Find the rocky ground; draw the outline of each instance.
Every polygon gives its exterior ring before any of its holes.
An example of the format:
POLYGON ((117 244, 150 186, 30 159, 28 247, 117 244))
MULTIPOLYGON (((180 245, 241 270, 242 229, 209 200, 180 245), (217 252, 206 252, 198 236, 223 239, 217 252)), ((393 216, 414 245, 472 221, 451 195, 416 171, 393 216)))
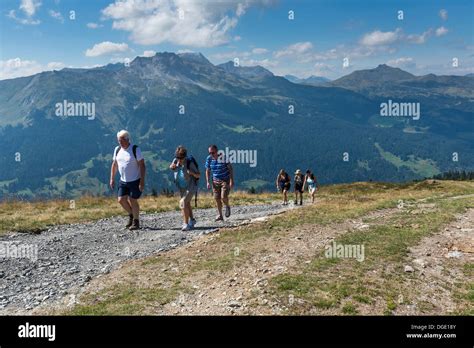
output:
POLYGON ((0 302, 0 314, 27 314, 37 307, 50 305, 66 298, 74 299, 74 294, 79 292, 83 286, 99 275, 109 273, 122 263, 129 260, 141 258, 177 247, 201 236, 216 231, 220 228, 236 226, 249 223, 253 219, 257 219, 282 212, 291 208, 276 203, 269 205, 261 205, 233 207, 231 217, 224 222, 213 222, 216 215, 215 209, 199 209, 194 212, 198 222, 195 230, 188 232, 181 232, 181 217, 178 211, 155 214, 146 214, 141 216, 141 228, 137 233, 124 229, 127 217, 118 217, 103 219, 92 223, 56 226, 40 234, 10 233, 0 237, 0 302), (22 256, 18 250, 29 248, 22 256))

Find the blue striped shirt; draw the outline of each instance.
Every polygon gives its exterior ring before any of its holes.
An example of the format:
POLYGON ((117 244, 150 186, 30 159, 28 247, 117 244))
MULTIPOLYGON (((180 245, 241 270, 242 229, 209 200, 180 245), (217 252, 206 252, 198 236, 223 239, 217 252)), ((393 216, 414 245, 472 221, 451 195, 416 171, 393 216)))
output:
POLYGON ((205 168, 211 170, 212 174, 213 180, 225 180, 229 179, 230 175, 230 170, 229 172, 228 166, 229 162, 226 160, 220 160, 219 156, 218 159, 214 159, 211 155, 209 155, 206 160, 205 164, 205 168))

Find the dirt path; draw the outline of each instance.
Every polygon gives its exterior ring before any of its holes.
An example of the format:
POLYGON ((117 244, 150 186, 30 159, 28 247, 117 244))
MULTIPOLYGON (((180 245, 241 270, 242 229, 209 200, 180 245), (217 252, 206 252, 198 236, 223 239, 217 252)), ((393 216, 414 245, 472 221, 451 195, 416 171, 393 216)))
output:
MULTIPOLYGON (((306 224, 294 229, 290 229, 281 234, 273 234, 270 241, 266 238, 256 239, 250 246, 237 251, 243 255, 252 255, 237 267, 222 271, 218 263, 216 272, 205 270, 191 273, 179 281, 191 286, 194 291, 181 293, 176 299, 162 306, 147 306, 142 314, 161 315, 224 315, 235 314, 239 315, 252 314, 264 315, 280 314, 286 307, 275 301, 267 292, 266 288, 269 279, 301 263, 307 263, 320 250, 338 236, 352 229, 363 230, 382 223, 399 209, 395 208, 375 211, 361 218, 347 220, 341 223, 324 226, 306 224)), ((181 248, 174 249, 166 253, 167 260, 173 260, 163 269, 161 264, 155 268, 148 266, 146 272, 140 271, 142 262, 138 260, 127 264, 113 274, 107 275, 88 284, 87 293, 97 293, 116 284, 141 284, 147 287, 170 287, 176 276, 193 268, 195 263, 201 256, 220 252, 221 246, 212 243, 215 238, 220 237, 218 233, 203 237, 181 248)), ((273 218, 256 219, 261 223, 266 223, 273 218)), ((235 248, 224 252, 235 252, 235 248)))
POLYGON ((237 226, 247 223, 254 219, 280 213, 290 208, 276 204, 233 207, 231 217, 223 223, 213 222, 216 214, 215 209, 199 209, 194 212, 198 221, 195 230, 188 232, 181 232, 181 217, 179 211, 155 214, 146 214, 141 217, 142 229, 138 232, 132 232, 124 229, 125 218, 121 217, 103 219, 93 223, 56 226, 40 234, 12 233, 0 237, 1 252, 0 257, 0 314, 27 314, 39 306, 46 307, 80 292, 82 287, 99 275, 107 274, 126 261, 142 258, 159 252, 175 248, 208 233, 217 231, 219 228, 237 226), (23 249, 23 254, 19 253, 23 249))
POLYGON ((418 303, 424 303, 425 308, 428 304, 433 309, 437 309, 442 313, 454 313, 458 308, 452 296, 457 284, 465 282, 468 278, 464 272, 465 266, 474 264, 474 209, 469 209, 466 213, 458 216, 457 220, 451 223, 440 232, 424 238, 419 244, 411 248, 409 257, 416 277, 412 281, 412 287, 416 289, 419 294, 415 303, 398 306, 396 314, 409 315, 417 314, 420 310, 418 303))
MULTIPOLYGON (((163 303, 144 302, 139 314, 160 315, 275 315, 284 313, 293 303, 301 300, 297 298, 274 298, 269 288, 269 281, 275 276, 304 266, 336 238, 353 231, 364 231, 379 225, 383 225, 399 212, 399 208, 373 211, 362 217, 324 226, 317 224, 306 224, 253 239, 251 243, 243 243, 243 247, 237 250, 234 246, 213 242, 220 237, 221 232, 204 236, 182 247, 167 251, 155 265, 153 257, 143 269, 143 261, 138 260, 125 264, 117 271, 93 281, 88 285, 87 293, 100 301, 107 301, 109 291, 115 286, 131 284, 134 288, 157 289, 172 288, 178 278, 180 284, 189 288, 163 303), (226 255, 237 252, 234 256, 234 266, 226 268, 226 259, 218 256, 213 265, 200 270, 195 267, 205 255, 226 255), (242 262, 237 261, 242 254, 242 262)), ((404 284, 423 294, 418 301, 432 301, 440 311, 430 313, 441 314, 456 310, 451 283, 466 281, 466 276, 459 272, 463 264, 472 261, 474 214, 472 209, 442 230, 425 239, 413 248, 408 260, 413 260, 414 269, 421 272, 419 278, 405 278, 413 284, 404 284), (458 258, 457 249, 462 255, 458 258)), ((360 314, 384 314, 385 302, 375 299, 371 305, 361 306, 360 314)), ((425 309, 415 303, 398 305, 394 314, 423 314, 425 309)), ((410 205, 415 213, 436 209, 430 204, 424 204, 424 199, 410 205)), ((273 217, 256 219, 267 227, 273 217)), ((324 314, 342 314, 335 308, 326 310, 324 314)), ((314 308, 309 314, 322 314, 318 309, 314 308)), ((245 227, 236 227, 235 231, 245 227)), ((375 272, 373 277, 381 275, 375 272)))

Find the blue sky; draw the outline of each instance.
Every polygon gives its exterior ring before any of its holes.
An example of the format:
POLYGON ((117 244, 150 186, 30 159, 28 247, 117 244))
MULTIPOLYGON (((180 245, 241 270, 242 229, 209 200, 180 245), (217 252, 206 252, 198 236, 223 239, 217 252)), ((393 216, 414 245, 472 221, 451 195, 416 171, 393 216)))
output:
POLYGON ((203 53, 215 65, 238 57, 241 65, 262 65, 278 75, 292 74, 301 77, 316 75, 333 79, 359 69, 372 68, 383 63, 398 67, 418 75, 430 73, 463 75, 474 72, 474 0, 373 0, 369 1, 341 0, 322 1, 314 0, 215 0, 211 1, 179 0, 2 0, 0 10, 0 79, 31 75, 38 72, 66 67, 91 67, 164 51, 181 52, 190 51, 203 53), (289 19, 289 11, 294 11, 294 19, 289 19), (398 19, 399 11, 403 11, 403 20, 398 19), (458 66, 452 66, 454 57, 458 62, 458 66), (343 65, 345 57, 349 64, 343 65))

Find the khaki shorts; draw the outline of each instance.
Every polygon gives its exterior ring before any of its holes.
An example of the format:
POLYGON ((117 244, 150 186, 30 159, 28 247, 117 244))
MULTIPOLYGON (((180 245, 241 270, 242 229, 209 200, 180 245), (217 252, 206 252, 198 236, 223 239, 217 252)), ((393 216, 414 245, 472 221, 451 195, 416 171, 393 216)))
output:
POLYGON ((214 180, 212 184, 214 196, 215 199, 226 199, 228 196, 230 192, 230 180, 214 180))

